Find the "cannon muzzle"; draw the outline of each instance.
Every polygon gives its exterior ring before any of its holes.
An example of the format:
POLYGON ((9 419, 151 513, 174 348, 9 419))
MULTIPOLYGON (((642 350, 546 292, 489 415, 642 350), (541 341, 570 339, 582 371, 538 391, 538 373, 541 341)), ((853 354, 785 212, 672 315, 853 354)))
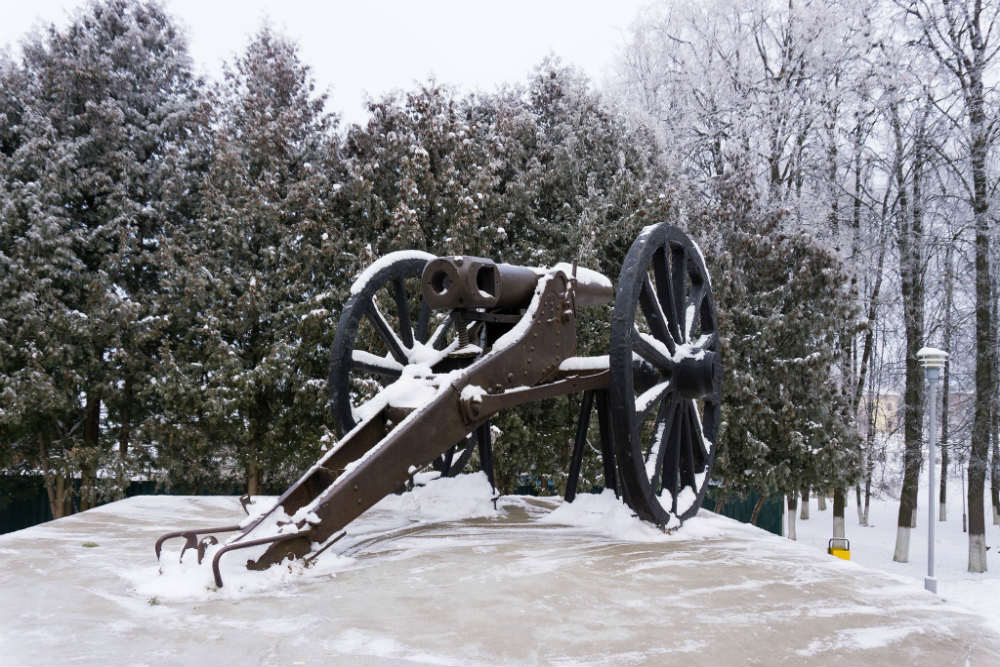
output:
MULTIPOLYGON (((434 259, 427 263, 422 276, 422 290, 424 298, 431 308, 445 310, 461 308, 526 308, 531 301, 541 272, 534 268, 495 262, 489 259, 471 256, 447 256, 434 259)), ((596 305, 610 302, 613 296, 612 284, 602 275, 587 269, 579 268, 589 279, 578 280, 576 290, 577 305, 596 305)), ((572 270, 566 267, 568 274, 572 270)))

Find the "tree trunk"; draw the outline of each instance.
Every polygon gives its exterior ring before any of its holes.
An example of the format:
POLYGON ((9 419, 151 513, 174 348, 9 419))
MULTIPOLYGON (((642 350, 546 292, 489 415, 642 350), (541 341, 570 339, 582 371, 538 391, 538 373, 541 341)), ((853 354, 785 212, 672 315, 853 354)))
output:
POLYGON ((255 496, 259 495, 260 481, 260 472, 256 461, 252 460, 248 462, 247 471, 247 493, 251 496, 255 496))
POLYGON ((761 510, 766 499, 766 497, 762 492, 759 498, 753 509, 751 519, 751 524, 756 526, 759 518, 759 514, 761 510))
POLYGON ((998 307, 998 298, 1000 298, 1000 285, 993 281, 992 288, 993 292, 991 326, 991 338, 994 344, 993 355, 993 384, 991 414, 992 465, 991 470, 991 490, 993 525, 1000 525, 1000 436, 1000 394, 1000 390, 997 386, 997 382, 1000 377, 1000 356, 997 349, 997 318, 1000 314, 998 307))
POLYGON ((817 501, 818 511, 827 511, 827 492, 824 488, 823 490, 818 490, 817 501))
POLYGON ((855 488, 856 506, 859 525, 866 525, 865 516, 863 512, 862 495, 860 483, 856 483, 855 488))
POLYGON ((904 448, 904 471, 897 525, 897 536, 894 560, 898 562, 908 562, 909 535, 914 518, 917 498, 919 474, 922 458, 923 424, 923 370, 915 353, 923 347, 924 311, 924 291, 922 279, 922 254, 920 245, 922 237, 922 204, 920 167, 923 154, 922 130, 916 130, 912 175, 913 198, 912 209, 908 203, 907 180, 904 170, 905 151, 897 104, 893 102, 889 104, 891 128, 896 145, 894 167, 899 200, 897 243, 898 247, 905 336, 904 448))
POLYGON ((87 393, 83 430, 83 439, 85 447, 81 472, 80 507, 81 511, 89 509, 96 503, 97 485, 97 470, 99 447, 101 404, 101 396, 99 392, 92 391, 87 393))
MULTIPOLYGON (((997 443, 1000 441, 1000 427, 997 426, 1000 421, 1000 409, 995 408, 993 418, 993 433, 992 437, 993 443, 994 469, 993 471, 995 476, 1000 476, 1000 444, 997 443)), ((1000 499, 997 498, 1000 496, 1000 488, 994 484, 993 488, 993 521, 994 525, 1000 525, 1000 499)))
POLYGON ((993 315, 991 305, 991 285, 989 240, 990 236, 989 206, 986 165, 988 132, 984 103, 982 71, 974 69, 969 72, 969 86, 966 93, 966 99, 971 139, 971 159, 973 187, 973 209, 975 225, 975 265, 976 269, 975 330, 976 337, 975 400, 969 467, 968 507, 969 515, 969 548, 968 571, 973 572, 987 571, 983 500, 989 440, 991 400, 995 385, 993 377, 993 315))
POLYGON ((128 483, 128 470, 127 461, 130 442, 130 430, 132 417, 131 412, 133 398, 133 385, 131 376, 127 374, 124 381, 122 409, 120 416, 119 437, 119 459, 118 463, 116 497, 120 499, 124 498, 128 483))
MULTIPOLYGON (((951 364, 947 359, 943 371, 941 425, 941 463, 939 493, 939 521, 946 521, 947 513, 947 488, 949 457, 950 449, 949 445, 950 409, 950 376, 951 364)), ((946 250, 945 285, 944 340, 944 351, 950 354, 952 349, 952 321, 951 314, 953 306, 954 281, 953 266, 953 255, 954 243, 949 243, 946 250)))
POLYGON ((39 443, 39 458, 44 477, 44 483, 49 506, 53 519, 62 518, 65 514, 65 477, 61 472, 56 473, 51 470, 49 455, 50 448, 47 435, 41 431, 38 435, 39 443))
POLYGON ((724 479, 718 488, 717 493, 718 493, 713 510, 716 514, 720 514, 723 512, 726 500, 726 482, 724 479))
POLYGON ((787 517, 786 537, 791 540, 797 541, 796 528, 796 514, 798 494, 794 490, 787 494, 787 506, 786 519, 787 517))
POLYGON ((809 520, 809 511, 810 491, 809 487, 803 487, 801 494, 802 503, 800 513, 800 518, 803 520, 809 520))
POLYGON ((873 460, 869 460, 865 480, 864 508, 861 523, 862 526, 869 526, 870 508, 871 486, 874 464, 873 460))
POLYGON ((833 537, 846 537, 845 525, 846 493, 845 489, 841 487, 834 488, 833 511, 833 537))

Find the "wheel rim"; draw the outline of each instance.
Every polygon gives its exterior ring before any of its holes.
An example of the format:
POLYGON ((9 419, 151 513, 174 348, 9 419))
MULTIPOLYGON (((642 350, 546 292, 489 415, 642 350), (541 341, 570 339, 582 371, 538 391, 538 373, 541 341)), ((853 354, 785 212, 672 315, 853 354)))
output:
POLYGON ((613 408, 616 449, 625 501, 643 518, 671 528, 695 514, 700 509, 709 478, 719 426, 721 371, 716 315, 708 272, 699 248, 678 228, 662 224, 646 228, 629 250, 620 275, 611 332, 611 399, 613 408))
MULTIPOLYGON (((342 435, 353 429, 364 416, 364 404, 385 386, 400 378, 405 366, 424 363, 432 366, 458 335, 451 314, 433 311, 424 302, 420 288, 420 281, 424 266, 434 255, 408 251, 386 254, 356 282, 339 320, 332 348, 328 382, 331 409, 337 431, 342 435)), ((459 473, 471 456, 475 441, 470 435, 432 463, 435 469, 447 477, 459 473)))

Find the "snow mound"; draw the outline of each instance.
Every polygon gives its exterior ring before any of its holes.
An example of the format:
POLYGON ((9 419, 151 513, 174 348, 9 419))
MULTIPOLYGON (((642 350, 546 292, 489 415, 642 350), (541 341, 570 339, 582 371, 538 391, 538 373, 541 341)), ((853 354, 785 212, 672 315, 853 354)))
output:
POLYGON ((578 494, 572 503, 563 503, 550 513, 541 518, 538 522, 584 528, 616 540, 631 542, 661 541, 675 539, 705 539, 721 537, 732 531, 731 521, 705 510, 700 511, 698 515, 686 521, 681 528, 668 534, 654 525, 642 520, 609 489, 605 489, 601 494, 578 494))
POLYGON ((214 599, 235 599, 257 594, 280 596, 294 595, 296 588, 288 584, 305 580, 328 580, 354 563, 355 559, 328 552, 307 567, 300 561, 287 561, 263 571, 252 571, 245 568, 246 557, 237 554, 221 561, 224 587, 216 588, 210 563, 214 553, 219 547, 209 547, 202 565, 197 564, 197 555, 190 549, 186 554, 183 562, 178 561, 179 550, 164 550, 158 567, 145 567, 122 571, 121 575, 130 583, 134 591, 152 605, 168 601, 192 601, 214 599))
POLYGON ((626 541, 650 541, 663 539, 666 534, 654 526, 641 520, 623 503, 617 498, 612 490, 606 489, 600 494, 579 494, 572 503, 564 503, 547 515, 541 518, 539 522, 586 528, 615 539, 626 541))
MULTIPOLYGON (((374 506, 372 510, 382 510, 395 513, 411 520, 439 522, 479 518, 495 518, 501 514, 493 505, 493 489, 485 473, 479 472, 470 474, 464 474, 449 478, 434 478, 421 486, 417 486, 410 492, 399 495, 389 495, 374 506)), ((428 478, 418 475, 416 479, 418 484, 428 478)))

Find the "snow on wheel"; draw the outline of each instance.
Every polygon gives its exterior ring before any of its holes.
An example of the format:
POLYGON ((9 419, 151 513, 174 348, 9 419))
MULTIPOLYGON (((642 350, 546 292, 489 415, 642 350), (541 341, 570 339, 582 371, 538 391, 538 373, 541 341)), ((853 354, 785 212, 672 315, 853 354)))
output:
POLYGON ((610 360, 611 382, 609 387, 618 464, 625 499, 641 518, 669 527, 676 526, 698 512, 705 493, 714 454, 720 416, 721 368, 716 314, 711 292, 711 283, 702 254, 695 243, 680 229, 663 223, 646 227, 629 249, 620 273, 612 320, 610 360))
MULTIPOLYGON (((420 251, 410 250, 388 253, 366 269, 355 281, 338 323, 331 354, 329 377, 330 404, 336 429, 342 435, 352 430, 370 411, 365 405, 386 386, 401 378, 407 367, 431 369, 458 346, 459 333, 451 314, 432 311, 421 296, 420 281, 425 265, 436 256, 420 251)), ((459 474, 471 457, 477 439, 471 434, 433 462, 433 468, 446 476, 459 474)))

